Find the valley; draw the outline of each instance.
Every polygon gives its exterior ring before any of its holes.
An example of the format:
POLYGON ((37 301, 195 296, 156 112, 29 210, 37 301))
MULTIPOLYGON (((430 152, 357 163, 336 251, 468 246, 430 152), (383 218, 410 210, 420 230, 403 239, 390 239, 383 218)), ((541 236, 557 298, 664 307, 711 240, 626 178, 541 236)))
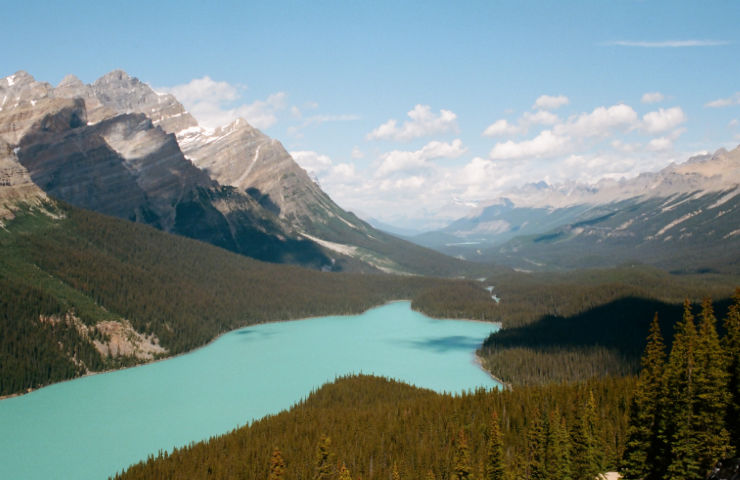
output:
MULTIPOLYGON (((239 116, 218 128, 204 127, 172 93, 161 92, 123 70, 113 70, 87 85, 71 74, 54 86, 21 71, 0 80, 0 416, 0 478, 318 478, 325 480, 359 478, 492 479, 512 478, 581 479, 605 472, 645 470, 644 438, 662 442, 655 469, 663 476, 683 467, 703 472, 722 455, 737 455, 738 331, 740 147, 702 154, 628 178, 604 178, 594 184, 533 182, 510 190, 506 196, 481 199, 475 212, 440 229, 403 238, 379 229, 339 205, 321 187, 310 167, 302 167, 282 144, 239 116), (684 428, 655 413, 655 389, 678 388, 689 392, 675 401, 698 416, 721 410, 716 445, 703 438, 686 448, 679 434, 655 431, 684 428), (681 384, 695 361, 704 380, 698 389, 681 384), (676 466, 668 461, 683 447, 697 464, 676 466), (672 359, 657 362, 660 375, 645 367, 649 351, 672 359), (638 429, 650 414, 653 432, 638 429), (32 451, 56 452, 31 461, 32 451), (717 402, 708 408, 705 399, 716 394, 717 402), (656 347, 658 327, 665 341, 656 347)), ((429 163, 436 149, 461 147, 459 142, 428 144, 416 156, 381 154, 375 175, 429 163)), ((709 428, 702 418, 681 434, 697 439, 709 428)), ((393 120, 366 137, 381 137, 398 126, 393 120)), ((413 120, 430 112, 419 105, 408 116, 413 120)))

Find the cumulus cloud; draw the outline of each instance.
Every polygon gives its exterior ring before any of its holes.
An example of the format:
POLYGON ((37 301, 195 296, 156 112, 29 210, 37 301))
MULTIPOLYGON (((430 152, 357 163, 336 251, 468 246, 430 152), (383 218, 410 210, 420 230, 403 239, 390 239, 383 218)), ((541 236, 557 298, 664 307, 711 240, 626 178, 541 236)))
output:
POLYGON ((740 92, 737 92, 730 97, 717 99, 706 103, 704 107, 716 108, 720 108, 735 105, 740 105, 740 92))
POLYGON ((646 104, 657 103, 661 102, 665 99, 664 95, 660 92, 648 92, 643 94, 641 98, 641 102, 646 104))
POLYGON ((544 110, 539 110, 533 113, 531 112, 526 112, 522 115, 521 122, 522 124, 527 125, 539 124, 544 125, 553 125, 559 121, 559 117, 551 112, 544 110))
POLYGON ((488 126, 484 131, 482 135, 488 137, 512 136, 526 133, 531 125, 553 125, 559 121, 559 117, 551 112, 544 110, 538 110, 535 112, 525 112, 519 119, 516 125, 510 123, 505 119, 501 119, 488 126))
POLYGON ((420 149, 415 151, 406 151, 396 150, 383 154, 380 158, 380 164, 375 173, 375 177, 383 177, 395 172, 406 171, 425 167, 430 160, 441 158, 456 158, 464 154, 468 150, 463 145, 461 139, 456 139, 451 143, 435 141, 430 142, 420 149))
POLYGON ((329 170, 332 165, 331 159, 329 156, 312 151, 292 151, 290 154, 298 164, 312 176, 317 176, 329 170))
POLYGON ((241 117, 245 119, 256 128, 268 128, 277 122, 277 112, 286 108, 286 95, 283 91, 272 94, 267 99, 254 101, 253 103, 243 104, 238 103, 246 87, 242 85, 234 85, 227 82, 213 80, 208 75, 181 85, 157 89, 174 95, 198 121, 203 127, 214 128, 225 125, 241 117))
POLYGON ((511 124, 505 119, 500 119, 495 122, 487 127, 484 131, 482 135, 487 137, 506 136, 517 135, 515 134, 521 133, 522 129, 520 126, 511 124))
POLYGON ((458 131, 457 120, 457 116, 454 112, 442 109, 436 114, 432 111, 430 106, 417 104, 412 110, 407 113, 409 120, 400 125, 397 120, 391 119, 386 122, 375 129, 367 135, 367 140, 385 140, 408 141, 415 139, 432 135, 458 131))
POLYGON ((562 95, 555 96, 545 95, 541 95, 535 102, 532 108, 547 110, 551 110, 556 109, 568 104, 569 100, 566 96, 562 95))
POLYGON ((489 153, 490 159, 517 159, 531 157, 549 157, 561 154, 567 150, 569 143, 569 137, 556 135, 551 130, 544 130, 533 139, 520 142, 509 141, 496 144, 489 153))
POLYGON ((673 129, 686 121, 686 116, 680 107, 672 107, 674 108, 665 109, 661 108, 656 111, 650 112, 644 115, 642 121, 642 128, 649 133, 658 133, 667 131, 673 129))
POLYGON ((630 106, 623 104, 618 104, 608 107, 598 107, 589 113, 583 113, 569 118, 567 122, 556 125, 552 131, 557 135, 569 135, 579 137, 596 137, 605 136, 611 133, 615 130, 625 130, 635 127, 638 122, 638 115, 630 106))

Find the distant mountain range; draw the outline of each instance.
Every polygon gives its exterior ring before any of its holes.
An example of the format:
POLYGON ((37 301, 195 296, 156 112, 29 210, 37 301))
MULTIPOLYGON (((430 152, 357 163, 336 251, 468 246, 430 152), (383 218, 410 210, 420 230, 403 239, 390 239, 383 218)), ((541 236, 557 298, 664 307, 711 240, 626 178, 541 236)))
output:
POLYGON ((154 226, 165 231, 201 240, 260 260, 300 265, 323 270, 366 271, 442 275, 456 275, 464 269, 464 263, 399 239, 378 230, 336 205, 278 143, 241 119, 213 131, 200 126, 173 95, 159 93, 125 72, 116 70, 87 85, 71 74, 54 87, 21 71, 0 80, 0 210, 9 214, 21 198, 31 203, 47 196, 87 209, 154 226))
POLYGON ((488 203, 475 214, 458 220, 443 229, 411 237, 413 241, 447 254, 470 260, 503 264, 524 270, 547 270, 614 265, 634 261, 649 263, 675 272, 693 272, 714 271, 729 273, 740 273, 740 146, 732 151, 720 150, 712 155, 696 156, 681 164, 673 164, 658 172, 644 173, 633 179, 603 180, 592 186, 569 184, 551 186, 543 183, 527 185, 507 196, 488 203))

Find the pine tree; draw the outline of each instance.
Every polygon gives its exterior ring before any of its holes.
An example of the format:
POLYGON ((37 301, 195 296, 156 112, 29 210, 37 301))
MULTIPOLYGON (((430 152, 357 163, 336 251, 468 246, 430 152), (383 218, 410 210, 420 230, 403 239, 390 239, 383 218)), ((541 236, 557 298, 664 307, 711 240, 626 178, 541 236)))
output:
POLYGON ((694 428, 698 443, 701 447, 698 453, 698 460, 701 474, 705 474, 719 459, 724 458, 730 453, 730 437, 725 425, 725 414, 730 399, 727 388, 728 380, 728 374, 725 365, 724 351, 721 347, 716 328, 716 319, 714 315, 711 300, 708 298, 703 301, 696 352, 695 395, 694 428))
POLYGON ((698 459, 700 447, 694 431, 694 414, 696 387, 695 382, 697 334, 688 298, 684 303, 684 312, 682 320, 676 326, 673 343, 666 366, 664 402, 662 406, 664 413, 661 424, 661 440, 667 447, 665 457, 655 464, 655 468, 662 471, 657 472, 666 480, 685 478, 701 478, 702 474, 698 459))
POLYGON ((485 476, 486 480, 503 480, 505 472, 504 459, 503 440, 499 422, 498 413, 494 411, 491 418, 488 430, 485 470, 485 476))
POLYGON ((392 468, 391 476, 391 480, 401 480, 401 476, 399 472, 398 466, 396 462, 394 462, 392 468))
POLYGON ((726 333, 722 342, 725 354, 728 377, 728 391, 730 396, 726 413, 726 425, 730 435, 730 441, 735 450, 733 456, 740 456, 740 288, 737 288, 734 295, 733 302, 725 319, 724 325, 726 333))
POLYGON ((662 447, 659 438, 659 427, 660 423, 664 373, 665 369, 665 349, 656 312, 651 325, 648 340, 642 359, 642 367, 630 406, 630 414, 628 428, 628 436, 625 448, 623 471, 625 478, 655 480, 659 478, 654 472, 656 462, 661 461, 662 453, 662 447))
POLYGON ((470 454, 468 444, 464 432, 460 430, 454 443, 454 469, 452 475, 453 480, 467 480, 472 478, 472 467, 470 459, 470 454))
POLYGON ((278 448, 274 448, 271 458, 270 463, 270 468, 269 473, 268 480, 283 480, 285 473, 285 463, 282 456, 281 452, 278 448))
POLYGON ((547 437, 547 451, 546 455, 547 477, 552 480, 571 480, 570 461, 570 443, 567 429, 564 418, 557 407, 550 413, 549 420, 549 433, 547 437))
POLYGON ((351 474, 350 474, 349 470, 343 462, 342 464, 339 471, 339 480, 352 480, 351 474))
POLYGON ((604 471, 606 465, 603 440, 604 436, 603 429, 603 422, 599 415, 597 404, 592 390, 590 390, 588 396, 585 414, 585 418, 587 429, 587 434, 591 440, 593 447, 591 451, 591 469, 600 472, 604 471))
POLYGON ((317 448, 316 461, 316 467, 315 480, 329 480, 332 476, 332 456, 330 451, 331 447, 331 441, 329 437, 325 435, 322 435, 317 448))
POLYGON ((528 456, 528 478, 532 480, 547 480, 546 452, 547 444, 547 423, 544 416, 543 417, 535 407, 533 414, 533 422, 529 429, 527 434, 528 456))
POLYGON ((599 471, 596 459, 598 446, 596 444, 596 440, 593 436, 587 419, 586 408, 586 404, 582 403, 576 411, 575 419, 572 426, 570 435, 571 449, 571 471, 573 478, 578 480, 595 478, 599 471))

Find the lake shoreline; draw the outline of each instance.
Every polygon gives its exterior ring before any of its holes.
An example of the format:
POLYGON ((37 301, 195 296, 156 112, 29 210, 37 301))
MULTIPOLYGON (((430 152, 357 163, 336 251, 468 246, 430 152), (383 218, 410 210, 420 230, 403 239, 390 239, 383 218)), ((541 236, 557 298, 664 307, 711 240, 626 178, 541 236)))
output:
MULTIPOLYGON (((239 327, 220 333, 206 343, 191 350, 160 358, 120 368, 116 368, 99 371, 88 372, 80 376, 62 380, 43 385, 25 392, 18 392, 6 395, 0 396, 0 401, 24 396, 47 387, 97 375, 126 370, 151 365, 183 356, 194 353, 211 345, 217 341, 223 336, 245 328, 274 323, 281 323, 313 319, 325 317, 335 317, 361 315, 366 313, 371 310, 395 303, 407 302, 411 304, 413 299, 398 299, 388 301, 368 308, 359 313, 347 313, 327 315, 317 315, 292 319, 273 320, 269 320, 246 325, 239 327)), ((502 328, 501 322, 489 322, 482 320, 459 318, 442 318, 432 317, 422 312, 412 309, 412 311, 419 313, 435 320, 449 320, 484 323, 486 324, 495 325, 500 329, 502 328)), ((507 388, 511 387, 484 368, 476 352, 475 355, 475 362, 479 368, 489 375, 491 378, 507 388)))

